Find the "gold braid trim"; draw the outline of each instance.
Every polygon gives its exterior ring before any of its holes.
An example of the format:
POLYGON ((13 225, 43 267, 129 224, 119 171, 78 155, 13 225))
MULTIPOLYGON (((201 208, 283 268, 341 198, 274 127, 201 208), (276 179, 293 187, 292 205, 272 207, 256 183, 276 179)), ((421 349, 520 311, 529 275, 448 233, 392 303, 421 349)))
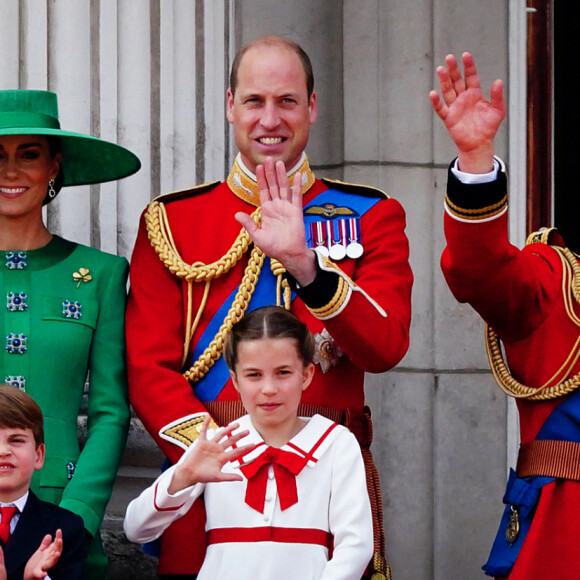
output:
POLYGON ((207 373, 223 353, 226 334, 231 331, 232 326, 242 318, 249 304, 252 295, 255 289, 265 256, 256 246, 252 251, 241 282, 231 307, 220 328, 211 342, 191 368, 182 375, 190 382, 197 382, 207 373))
POLYGON ((348 296, 350 287, 347 281, 340 275, 338 282, 337 288, 333 297, 327 305, 317 308, 307 308, 316 318, 326 318, 333 314, 342 307, 348 296))
MULTIPOLYGON (((248 249, 252 241, 247 231, 243 228, 226 254, 218 260, 210 264, 199 262, 188 264, 180 256, 173 239, 164 205, 158 201, 153 201, 149 205, 145 214, 145 219, 149 240, 164 265, 175 275, 187 281, 187 309, 186 332, 183 348, 182 367, 186 362, 191 341, 206 305, 211 281, 226 273, 234 267, 248 249), (206 282, 202 301, 193 322, 192 286, 194 282, 206 282)), ((225 337, 235 323, 243 317, 253 294, 266 256, 255 246, 250 255, 243 277, 229 311, 214 338, 195 363, 183 375, 189 382, 198 382, 211 368, 223 353, 225 337)), ((271 259, 271 270, 277 278, 277 303, 280 307, 282 291, 284 298, 284 306, 288 311, 291 306, 291 291, 287 281, 282 279, 285 269, 279 261, 271 259)), ((258 225, 262 219, 259 207, 250 215, 258 225)))
POLYGON ((290 310, 291 306, 291 289, 287 280, 283 276, 286 271, 285 267, 277 260, 273 258, 270 258, 270 265, 273 275, 277 278, 276 301, 277 306, 283 306, 286 310, 290 310), (282 305, 282 294, 283 298, 284 304, 282 305))
MULTIPOLYGON (((145 214, 145 220, 148 237, 152 246, 165 266, 178 277, 186 280, 188 284, 186 334, 183 347, 182 365, 186 361, 191 340, 206 304, 211 280, 218 278, 233 268, 248 249, 252 241, 244 227, 226 254, 216 261, 210 264, 199 262, 188 264, 182 259, 174 243, 164 205, 158 201, 153 201, 149 205, 145 214), (206 282, 203 299, 192 324, 192 282, 206 282)), ((241 282, 231 307, 215 337, 190 369, 184 372, 184 377, 191 382, 198 382, 220 357, 223 351, 225 335, 230 331, 233 324, 242 318, 247 308, 256 285, 265 257, 258 248, 253 248, 241 282)), ((260 208, 258 208, 250 215, 258 225, 261 219, 260 208)))
MULTIPOLYGON (((145 214, 145 219, 149 240, 161 260, 172 273, 179 277, 196 282, 204 281, 219 277, 234 267, 248 248, 252 241, 246 230, 242 228, 239 234, 227 253, 218 260, 210 264, 199 262, 188 264, 181 258, 173 242, 164 205, 158 201, 151 201, 145 214)), ((251 215, 255 222, 260 224, 260 209, 258 208, 251 215)))
MULTIPOLYGON (((545 384, 538 388, 532 388, 524 385, 516 380, 511 374, 504 360, 499 339, 495 331, 487 324, 485 335, 488 358, 493 375, 500 388, 508 395, 515 398, 523 398, 531 400, 550 400, 570 393, 580 386, 580 373, 564 380, 568 376, 580 357, 580 335, 563 364, 545 384), (551 384, 561 376, 559 384, 551 384)), ((562 285, 562 291, 567 315, 576 326, 580 327, 580 319, 574 311, 574 303, 580 304, 580 266, 574 253, 567 248, 552 246, 558 253, 563 266, 562 285)))
POLYGON ((487 207, 474 209, 465 209, 453 203, 447 195, 445 197, 445 202, 452 213, 465 219, 476 220, 492 217, 499 214, 507 205, 507 195, 500 201, 487 207))

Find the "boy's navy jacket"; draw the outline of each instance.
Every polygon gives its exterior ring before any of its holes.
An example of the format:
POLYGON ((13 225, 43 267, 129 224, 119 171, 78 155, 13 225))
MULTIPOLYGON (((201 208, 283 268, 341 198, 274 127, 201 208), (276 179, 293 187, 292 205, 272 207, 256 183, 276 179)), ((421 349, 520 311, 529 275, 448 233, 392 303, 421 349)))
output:
POLYGON ((86 557, 86 534, 82 519, 77 515, 65 509, 41 500, 30 491, 28 499, 17 525, 4 550, 4 557, 8 580, 22 580, 27 561, 38 548, 45 535, 50 533, 53 539, 57 529, 61 529, 63 536, 63 551, 56 566, 47 571, 52 580, 82 580, 84 564, 86 557))

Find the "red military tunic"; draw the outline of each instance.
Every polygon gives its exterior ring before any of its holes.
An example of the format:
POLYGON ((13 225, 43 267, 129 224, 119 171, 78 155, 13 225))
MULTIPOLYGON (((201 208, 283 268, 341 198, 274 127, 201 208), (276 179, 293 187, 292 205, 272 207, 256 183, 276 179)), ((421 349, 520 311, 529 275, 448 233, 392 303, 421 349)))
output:
MULTIPOLYGON (((321 333, 325 328, 330 337, 330 367, 323 373, 319 367, 310 386, 305 392, 302 402, 361 414, 364 406, 364 372, 384 372, 398 363, 407 351, 411 309, 410 302, 412 275, 408 261, 408 242, 404 232, 406 215, 399 203, 375 190, 369 194, 382 198, 359 219, 364 253, 359 259, 346 258, 338 263, 338 275, 330 263, 321 269, 319 277, 292 302, 292 311, 307 324, 314 335, 319 335, 320 351, 325 351, 321 333)), ((206 305, 190 344, 188 362, 183 366, 182 355, 188 307, 187 281, 173 274, 154 251, 142 219, 131 263, 131 287, 127 312, 127 339, 130 400, 137 414, 171 463, 176 463, 184 450, 159 436, 160 429, 182 417, 205 410, 205 404, 196 398, 192 386, 181 374, 191 365, 191 352, 216 311, 240 284, 249 252, 229 271, 211 281, 206 305)), ((209 264, 226 254, 241 229, 234 217, 237 211, 252 213, 257 197, 256 183, 249 183, 248 175, 236 164, 228 182, 162 196, 175 246, 184 262, 209 264)), ((161 550, 160 573, 184 574, 196 572, 192 567, 192 545, 203 545, 203 513, 196 524, 192 524, 187 514, 164 533, 161 550), (178 525, 182 531, 171 535, 178 525), (194 538, 193 525, 199 536, 194 538)), ((330 186, 314 178, 304 157, 301 169, 309 178, 304 195, 304 205, 330 186)), ((192 290, 192 309, 194 317, 203 299, 205 283, 196 283, 192 290)), ((217 397, 217 401, 239 401, 239 396, 229 380, 217 397)), ((193 558, 196 568, 203 562, 203 549, 193 558)), ((352 187, 358 195, 370 195, 361 187, 352 187)), ((277 302, 273 294, 270 303, 277 302)))
MULTIPOLYGON (((520 250, 508 242, 506 173, 500 172, 496 182, 476 185, 463 185, 450 170, 444 222, 447 245, 442 257, 442 269, 451 291, 459 301, 469 303, 496 332, 503 343, 511 375, 523 385, 536 388, 546 384, 551 385, 580 372, 580 362, 576 361, 580 331, 566 311, 562 285, 563 263, 556 248, 540 243, 533 243, 520 250), (564 365, 565 376, 555 374, 564 365), (564 364, 571 352, 572 356, 568 365, 564 364)), ((536 512, 529 531, 509 578, 513 580, 528 580, 535 577, 544 580, 570 580, 578 578, 580 567, 580 517, 580 481, 557 479, 542 488, 536 512)), ((565 396, 545 401, 518 399, 521 444, 532 442, 552 410, 565 400, 565 396)), ((572 307, 579 314, 578 303, 572 307)))

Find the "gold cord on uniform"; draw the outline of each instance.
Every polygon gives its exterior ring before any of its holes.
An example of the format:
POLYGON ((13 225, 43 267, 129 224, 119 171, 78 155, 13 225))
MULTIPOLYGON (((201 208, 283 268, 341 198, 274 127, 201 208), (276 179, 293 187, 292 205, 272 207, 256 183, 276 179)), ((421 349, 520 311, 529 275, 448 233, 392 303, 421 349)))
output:
MULTIPOLYGON (((511 374, 504 360, 501 345, 496 333, 490 326, 486 325, 485 339, 488 357, 493 376, 501 389, 508 395, 515 398, 523 398, 531 400, 550 400, 568 394, 580 386, 580 373, 568 378, 571 371, 576 364, 580 356, 580 334, 566 359, 550 379, 538 388, 529 387, 517 381, 511 374), (557 384, 552 384, 557 380, 557 384)), ((574 311, 574 304, 580 304, 580 267, 576 255, 567 248, 552 246, 557 252, 561 260, 563 272, 562 277, 562 293, 567 314, 569 318, 576 326, 580 328, 580 319, 574 311)))
MULTIPOLYGON (((211 281, 218 278, 232 269, 247 251, 253 241, 244 227, 226 254, 209 265, 198 261, 188 265, 181 257, 174 243, 164 204, 159 201, 153 201, 149 205, 145 214, 146 229, 151 244, 161 260, 172 273, 187 282, 187 309, 186 326, 182 357, 182 367, 186 362, 191 341, 207 303, 211 281), (193 282, 205 284, 203 298, 193 321, 193 282)), ((214 338, 198 359, 183 375, 189 382, 197 382, 206 374, 223 353, 225 337, 235 323, 241 319, 246 311, 257 284, 265 256, 259 248, 253 247, 244 274, 231 307, 214 338)), ((287 281, 282 279, 286 269, 276 260, 271 260, 271 270, 277 278, 277 304, 282 305, 281 295, 283 290, 285 308, 290 309, 291 294, 287 281)), ((259 226, 261 219, 260 207, 250 215, 259 226)))

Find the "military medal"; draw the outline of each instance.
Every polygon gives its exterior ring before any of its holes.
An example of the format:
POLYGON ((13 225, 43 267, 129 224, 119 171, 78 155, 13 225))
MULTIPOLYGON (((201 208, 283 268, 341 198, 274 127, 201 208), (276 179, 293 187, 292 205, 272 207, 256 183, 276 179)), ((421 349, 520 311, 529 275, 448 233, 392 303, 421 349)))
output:
POLYGON ((314 248, 318 250, 322 254, 327 257, 329 256, 329 250, 327 246, 327 238, 328 240, 326 229, 323 222, 319 221, 310 224, 311 236, 313 243, 314 248))
POLYGON ((511 510, 511 514, 509 522, 507 527, 505 536, 507 541, 512 544, 516 541, 519 535, 520 527, 518 510, 512 506, 510 506, 511 510))
POLYGON ((323 218, 319 221, 311 221, 307 227, 307 239, 308 247, 313 248, 323 255, 335 261, 339 261, 345 258, 358 259, 363 255, 364 249, 361 242, 360 229, 360 217, 356 211, 347 207, 339 207, 331 203, 325 203, 319 206, 313 205, 305 209, 304 216, 315 216, 323 218))
POLYGON ((314 336, 315 343, 315 349, 313 357, 313 362, 320 365, 322 372, 326 373, 331 367, 335 366, 339 363, 339 359, 343 356, 343 352, 325 328, 319 333, 314 336))
POLYGON ((332 243, 329 254, 330 258, 338 261, 343 259, 347 255, 346 244, 346 220, 340 219, 335 222, 336 228, 332 228, 338 230, 338 237, 336 238, 332 235, 332 243))
POLYGON ((349 218, 349 231, 348 244, 346 249, 346 253, 349 258, 356 259, 363 255, 363 247, 360 242, 359 227, 359 223, 358 219, 354 218, 349 218))

